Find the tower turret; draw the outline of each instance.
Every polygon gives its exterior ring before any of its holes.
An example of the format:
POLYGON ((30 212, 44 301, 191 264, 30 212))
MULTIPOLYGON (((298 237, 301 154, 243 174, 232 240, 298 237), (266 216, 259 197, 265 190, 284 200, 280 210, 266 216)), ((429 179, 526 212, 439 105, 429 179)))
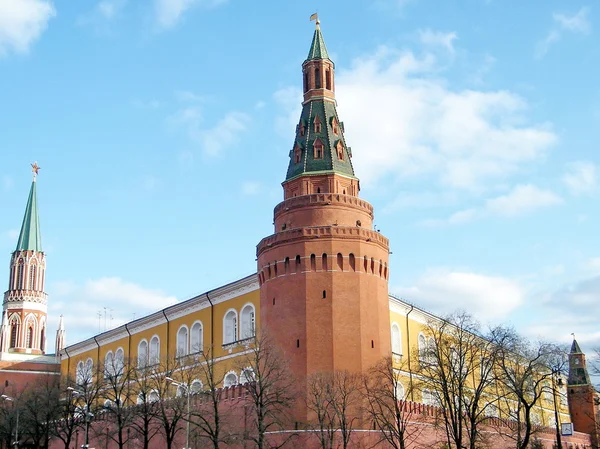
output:
MULTIPOLYGON (((301 114, 292 148, 286 177, 283 183, 284 199, 274 210, 274 234, 263 239, 257 246, 257 255, 261 300, 261 327, 273 337, 285 353, 300 386, 306 387, 306 377, 314 373, 344 370, 364 372, 383 357, 390 355, 390 328, 388 286, 388 239, 372 229, 373 206, 358 197, 359 182, 351 162, 351 152, 345 141, 343 125, 337 114, 334 87, 334 64, 329 58, 318 19, 308 57, 302 66, 304 93, 301 114)), ((296 419, 301 422, 306 420, 306 409, 296 411, 296 419)))
POLYGON ((569 355, 568 397, 570 413, 574 429, 577 431, 591 434, 593 444, 597 445, 599 441, 598 438, 598 411, 597 396, 594 388, 591 382, 587 368, 585 356, 574 336, 569 355))
POLYGON ((44 291, 46 263, 45 255, 42 250, 36 188, 37 184, 37 175, 40 168, 35 162, 31 167, 34 173, 26 208, 16 248, 11 257, 9 282, 8 289, 4 294, 3 313, 8 325, 8 332, 4 332, 2 336, 5 340, 2 344, 2 349, 8 348, 8 352, 39 354, 45 353, 47 305, 47 296, 44 291))
POLYGON ((64 322, 63 315, 60 315, 59 323, 58 328, 56 333, 55 348, 55 354, 58 359, 59 356, 62 349, 64 349, 66 341, 66 331, 64 326, 64 322))

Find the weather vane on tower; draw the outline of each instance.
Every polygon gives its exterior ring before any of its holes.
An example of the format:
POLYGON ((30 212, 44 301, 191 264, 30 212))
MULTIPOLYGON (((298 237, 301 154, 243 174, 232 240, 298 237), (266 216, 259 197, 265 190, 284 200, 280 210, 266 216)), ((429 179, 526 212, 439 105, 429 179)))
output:
POLYGON ((318 13, 315 13, 310 16, 310 21, 316 20, 316 27, 319 28, 320 22, 319 18, 318 17, 318 13))
POLYGON ((34 180, 35 181, 41 167, 40 168, 36 161, 32 164, 30 164, 32 168, 32 171, 34 174, 33 178, 34 180))

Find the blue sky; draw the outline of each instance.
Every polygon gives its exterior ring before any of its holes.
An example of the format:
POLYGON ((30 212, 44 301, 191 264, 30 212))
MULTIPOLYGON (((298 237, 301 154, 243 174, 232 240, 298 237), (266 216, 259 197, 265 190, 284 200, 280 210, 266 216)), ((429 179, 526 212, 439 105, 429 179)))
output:
POLYGON ((338 109, 362 187, 361 195, 375 206, 377 227, 392 241, 390 291, 434 313, 446 313, 458 308, 470 309, 483 321, 512 323, 529 336, 569 341, 573 331, 586 348, 600 344, 598 327, 600 295, 600 242, 597 237, 600 112, 598 18, 592 4, 562 1, 454 0, 403 0, 303 2, 220 0, 87 0, 0 0, 0 187, 0 253, 5 254, 6 270, 0 272, 0 283, 7 284, 9 256, 15 245, 30 183, 29 163, 37 160, 41 167, 38 189, 44 247, 48 257, 47 286, 51 331, 64 313, 69 344, 105 328, 110 327, 254 272, 255 245, 272 231, 272 209, 282 198, 281 186, 300 110, 301 64, 307 54, 314 27, 307 18, 318 10, 326 43, 336 67, 338 109))

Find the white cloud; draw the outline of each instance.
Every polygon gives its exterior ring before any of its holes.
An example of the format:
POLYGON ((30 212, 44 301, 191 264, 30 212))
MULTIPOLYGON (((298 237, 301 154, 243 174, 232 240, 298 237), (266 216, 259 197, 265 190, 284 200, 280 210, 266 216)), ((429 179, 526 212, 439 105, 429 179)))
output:
POLYGON ((175 96, 177 100, 181 102, 194 103, 198 103, 202 102, 206 100, 206 98, 191 91, 183 90, 179 90, 175 92, 175 96))
POLYGON ((302 94, 302 90, 296 87, 288 87, 277 90, 273 95, 275 101, 284 112, 276 117, 276 128, 279 134, 288 138, 295 135, 295 128, 299 119, 299 109, 301 106, 303 97, 302 94))
POLYGON ((537 43, 535 51, 535 57, 539 59, 545 55, 550 50, 551 46, 561 40, 563 36, 563 32, 567 32, 586 35, 590 34, 592 29, 591 25, 588 19, 588 15, 590 10, 586 7, 582 7, 574 16, 568 16, 564 14, 556 13, 553 14, 553 19, 556 27, 550 30, 544 39, 537 43))
POLYGON ((18 53, 26 53, 34 41, 38 39, 47 27, 49 20, 57 14, 51 1, 47 0, 0 0, 0 56, 4 55, 11 51, 18 53))
POLYGON ((213 127, 208 129, 197 132, 197 138, 199 141, 203 152, 209 155, 214 156, 221 154, 225 149, 239 141, 239 134, 245 130, 250 119, 248 115, 244 113, 234 111, 230 112, 213 127))
POLYGON ((261 185, 259 182, 251 181, 247 181, 242 184, 242 194, 246 196, 253 196, 258 194, 261 190, 261 185))
POLYGON ((155 99, 146 101, 141 100, 137 100, 133 101, 133 106, 138 109, 150 110, 154 110, 158 109, 162 106, 161 105, 160 101, 159 101, 155 99))
POLYGON ((485 210, 495 215, 511 217, 524 214, 540 208, 556 205, 562 203, 562 199, 551 191, 541 189, 531 184, 525 185, 517 185, 512 191, 505 195, 495 198, 486 201, 485 210))
MULTIPOLYGON (((105 329, 104 312, 105 307, 107 312, 106 328, 113 328, 132 320, 134 312, 138 318, 173 304, 177 301, 175 297, 167 295, 158 290, 148 289, 117 277, 107 277, 87 281, 81 285, 71 282, 58 282, 50 284, 47 289, 52 299, 49 303, 50 308, 49 317, 55 317, 57 323, 59 314, 64 314, 68 340, 72 342, 87 338, 105 329), (99 321, 98 312, 102 315, 99 321)), ((54 350, 50 346, 48 350, 54 350)))
POLYGON ((591 31, 591 25, 588 19, 588 15, 591 10, 587 7, 582 7, 574 16, 568 16, 564 14, 554 13, 553 16, 554 21, 563 29, 571 32, 588 35, 591 31))
POLYGON ((445 32, 435 31, 428 29, 423 30, 419 30, 419 35, 420 41, 424 44, 428 46, 439 46, 445 48, 449 53, 454 53, 453 41, 457 40, 459 38, 455 32, 445 32))
POLYGON ((105 18, 110 20, 117 16, 119 12, 123 9, 126 4, 127 0, 103 0, 98 3, 97 8, 98 12, 105 18))
MULTIPOLYGON (((450 90, 444 79, 439 79, 436 60, 431 54, 420 58, 409 52, 401 52, 382 46, 378 51, 355 60, 351 68, 338 70, 336 84, 340 117, 345 123, 347 143, 354 148, 353 162, 356 172, 365 186, 393 182, 411 177, 433 176, 444 186, 465 190, 481 190, 520 171, 525 165, 539 160, 556 141, 556 135, 545 124, 529 124, 526 119, 528 105, 524 99, 509 91, 450 90)), ((278 90, 274 97, 284 109, 277 122, 278 128, 283 126, 287 135, 294 130, 300 111, 301 92, 292 88, 278 90)))
POLYGON ((199 6, 197 7, 213 8, 218 6, 227 2, 227 0, 154 0, 156 16, 156 18, 159 24, 162 28, 170 28, 177 23, 185 12, 193 7, 199 6))
POLYGON ((584 269, 598 275, 600 275, 600 257, 593 257, 595 258, 590 258, 586 263, 584 269))
POLYGON ((415 285, 411 287, 401 287, 391 292, 418 306, 433 310, 437 313, 447 314, 459 309, 467 310, 479 319, 483 320, 502 318, 521 305, 524 299, 524 289, 516 282, 506 277, 491 276, 470 272, 452 271, 437 269, 428 271, 418 279, 415 285))
POLYGON ((392 202, 384 206, 382 213, 392 213, 398 210, 410 208, 428 208, 451 205, 456 203, 458 199, 456 194, 454 192, 446 191, 439 192, 425 191, 400 191, 392 202))
POLYGON ((561 35, 559 31, 555 30, 551 30, 544 39, 537 43, 535 51, 535 57, 538 59, 544 56, 549 50, 553 44, 557 42, 561 39, 561 35))
POLYGON ((569 164, 569 171, 561 178, 563 182, 572 194, 577 195, 594 192, 597 187, 597 168, 594 163, 586 161, 579 161, 569 164))
MULTIPOLYGON (((569 335, 573 331, 576 335, 579 343, 585 344, 589 347, 598 347, 600 343, 600 334, 597 323, 597 315, 589 312, 595 309, 600 301, 600 275, 597 271, 593 275, 565 285, 542 296, 540 303, 536 307, 536 314, 540 316, 537 326, 533 328, 530 332, 549 335, 566 342, 570 340, 569 335)), ((598 268, 598 259, 590 259, 588 268, 598 268)))
POLYGON ((181 90, 175 92, 175 96, 176 100, 184 105, 174 114, 168 118, 168 122, 174 126, 184 128, 188 136, 192 141, 199 145, 203 153, 210 156, 216 156, 221 154, 224 150, 238 142, 240 134, 246 130, 251 117, 248 114, 237 111, 230 111, 220 120, 211 127, 204 126, 204 116, 202 107, 202 103, 206 102, 206 97, 202 96, 190 91, 181 90))
POLYGON ((517 185, 509 193, 493 198, 487 199, 480 208, 471 208, 455 212, 447 218, 443 219, 428 219, 421 222, 422 226, 434 227, 448 225, 458 225, 470 222, 477 218, 482 218, 491 216, 512 217, 520 216, 534 211, 538 209, 560 204, 564 201, 552 191, 542 189, 530 184, 524 185, 517 185))

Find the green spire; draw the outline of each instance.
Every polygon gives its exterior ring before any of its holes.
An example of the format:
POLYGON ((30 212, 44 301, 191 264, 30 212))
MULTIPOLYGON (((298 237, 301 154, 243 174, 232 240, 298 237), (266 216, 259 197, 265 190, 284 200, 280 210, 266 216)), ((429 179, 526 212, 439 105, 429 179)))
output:
POLYGON ((316 22, 316 27, 307 60, 324 59, 329 59, 329 57, 324 41, 320 28, 320 23, 318 18, 316 22))
POLYGON ((576 340, 574 338, 573 340, 570 353, 573 354, 581 354, 582 352, 576 340))
POLYGON ((42 253, 41 236, 37 203, 36 184, 36 177, 38 168, 36 163, 34 165, 34 176, 29 195, 26 209, 16 249, 16 251, 25 251, 30 250, 40 252, 42 253))

